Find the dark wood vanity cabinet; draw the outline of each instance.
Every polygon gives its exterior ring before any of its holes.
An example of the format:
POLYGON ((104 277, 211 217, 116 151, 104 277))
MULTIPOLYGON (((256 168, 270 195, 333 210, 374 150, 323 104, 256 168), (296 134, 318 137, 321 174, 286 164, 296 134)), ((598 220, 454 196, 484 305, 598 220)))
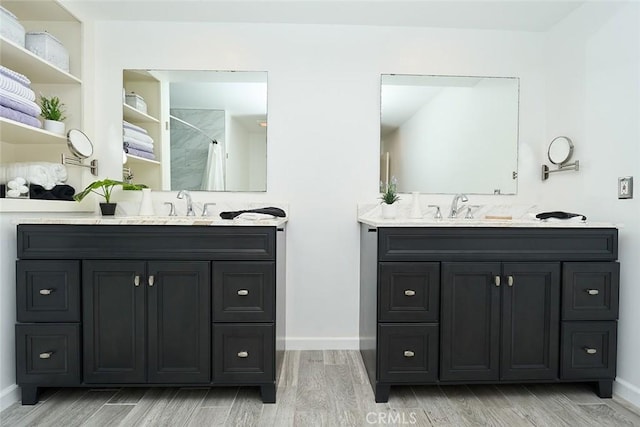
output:
POLYGON ((619 267, 617 261, 617 228, 492 228, 488 227, 378 228, 362 225, 361 234, 360 349, 378 402, 387 402, 391 385, 417 384, 589 381, 596 383, 600 397, 610 397, 615 368, 619 267))
POLYGON ((38 388, 52 386, 147 386, 260 385, 264 402, 275 402, 275 381, 284 350, 284 270, 280 264, 284 257, 284 229, 273 227, 140 226, 18 225, 17 293, 18 321, 16 328, 17 383, 21 386, 23 404, 37 403, 38 388))

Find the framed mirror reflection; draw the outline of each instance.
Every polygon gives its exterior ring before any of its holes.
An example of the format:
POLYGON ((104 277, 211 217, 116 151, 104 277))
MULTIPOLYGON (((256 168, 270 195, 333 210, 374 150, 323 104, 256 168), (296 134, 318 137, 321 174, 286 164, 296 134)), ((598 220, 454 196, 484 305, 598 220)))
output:
POLYGON ((483 77, 385 74, 381 76, 380 176, 380 181, 384 183, 393 177, 397 179, 398 192, 489 194, 517 194, 519 79, 511 77, 483 77))
POLYGON ((248 71, 175 70, 123 70, 123 148, 127 156, 126 168, 133 176, 132 181, 148 184, 153 190, 232 191, 266 192, 267 113, 267 72, 248 71))

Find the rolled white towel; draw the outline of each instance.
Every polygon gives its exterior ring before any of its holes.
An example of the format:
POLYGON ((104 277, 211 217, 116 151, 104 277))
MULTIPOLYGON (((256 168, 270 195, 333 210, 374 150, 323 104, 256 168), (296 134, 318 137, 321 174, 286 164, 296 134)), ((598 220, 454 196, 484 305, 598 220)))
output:
POLYGON ((13 163, 0 166, 0 177, 4 177, 3 181, 17 179, 14 177, 21 177, 26 181, 21 184, 30 183, 40 185, 50 191, 55 185, 64 184, 68 176, 66 167, 62 164, 45 162, 34 162, 32 163, 26 162, 24 163, 13 163))
POLYGON ((7 196, 11 198, 16 198, 20 197, 20 193, 21 194, 18 190, 8 190, 7 192, 7 196))

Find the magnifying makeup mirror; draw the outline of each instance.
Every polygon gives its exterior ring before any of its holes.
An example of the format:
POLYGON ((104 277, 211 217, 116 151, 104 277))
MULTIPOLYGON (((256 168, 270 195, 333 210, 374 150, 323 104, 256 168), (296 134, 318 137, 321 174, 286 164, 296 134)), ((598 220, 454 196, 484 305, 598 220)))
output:
POLYGON ((83 163, 83 160, 89 158, 93 153, 93 144, 86 134, 77 129, 70 129, 67 134, 67 146, 69 150, 73 155, 73 157, 68 157, 63 153, 61 157, 62 164, 90 168, 91 173, 97 177, 97 166, 98 164, 96 159, 92 160, 88 165, 83 163))
POLYGON ((570 138, 564 136, 560 136, 553 139, 549 145, 547 153, 548 158, 551 163, 557 166, 557 170, 550 170, 547 165, 542 165, 542 181, 546 180, 549 176, 550 173, 572 170, 579 171, 579 160, 572 163, 567 163, 571 158, 573 153, 574 147, 573 143, 570 138))

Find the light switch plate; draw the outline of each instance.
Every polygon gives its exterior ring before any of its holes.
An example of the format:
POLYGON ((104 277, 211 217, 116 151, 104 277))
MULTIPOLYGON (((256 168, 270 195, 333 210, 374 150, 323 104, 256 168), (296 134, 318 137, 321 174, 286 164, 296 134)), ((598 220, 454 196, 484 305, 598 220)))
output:
POLYGON ((633 177, 630 176, 626 177, 618 177, 618 199, 629 199, 633 198, 633 177))

